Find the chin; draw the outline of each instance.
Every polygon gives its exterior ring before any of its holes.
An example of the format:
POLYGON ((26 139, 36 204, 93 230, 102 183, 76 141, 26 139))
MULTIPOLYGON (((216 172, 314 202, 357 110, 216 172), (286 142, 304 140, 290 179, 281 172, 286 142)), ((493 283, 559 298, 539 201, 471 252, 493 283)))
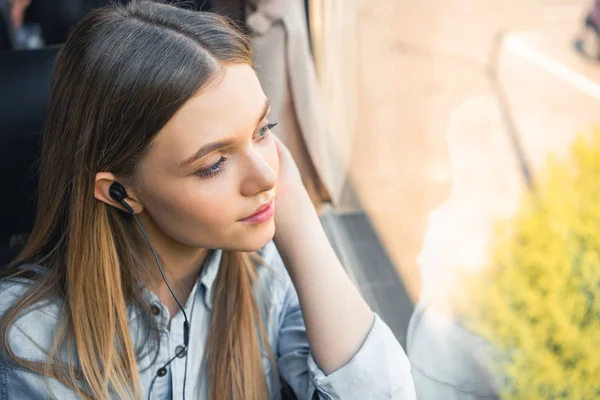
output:
POLYGON ((275 225, 273 219, 262 226, 256 226, 248 232, 243 234, 240 240, 232 241, 231 246, 223 249, 234 251, 245 252, 251 252, 259 250, 267 244, 267 243, 273 239, 275 232, 275 225))
POLYGON ((247 246, 247 252, 259 250, 272 240, 275 234, 275 225, 273 221, 270 221, 265 228, 258 231, 254 234, 249 235, 247 239, 248 241, 247 246))

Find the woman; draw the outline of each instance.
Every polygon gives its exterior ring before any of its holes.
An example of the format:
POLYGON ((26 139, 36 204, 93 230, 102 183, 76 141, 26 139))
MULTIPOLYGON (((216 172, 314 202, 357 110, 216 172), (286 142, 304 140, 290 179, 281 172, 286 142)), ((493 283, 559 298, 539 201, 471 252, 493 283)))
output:
POLYGON ((321 398, 415 398, 408 360, 388 327, 371 311, 345 273, 328 242, 290 154, 270 133, 269 106, 251 66, 250 43, 220 17, 138 0, 130 4, 92 11, 74 28, 57 62, 41 159, 37 221, 26 246, 0 283, 3 349, 0 368, 0 398, 36 399, 113 398, 265 399, 279 397, 281 375, 300 399, 321 398))

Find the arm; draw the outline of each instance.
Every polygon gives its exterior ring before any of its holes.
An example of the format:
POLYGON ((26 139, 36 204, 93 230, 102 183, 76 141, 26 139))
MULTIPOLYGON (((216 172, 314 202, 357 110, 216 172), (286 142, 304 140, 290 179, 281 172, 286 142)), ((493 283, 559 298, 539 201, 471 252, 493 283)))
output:
MULTIPOLYGON (((321 392, 335 394, 334 398, 382 398, 415 399, 415 394, 408 359, 389 328, 368 306, 345 272, 327 238, 308 195, 302 185, 300 176, 287 150, 278 142, 280 157, 280 170, 275 215, 276 228, 275 243, 291 280, 283 307, 279 353, 283 375, 294 380, 309 371, 313 381, 307 384, 308 388, 315 387, 321 392)), ((306 384, 289 382, 298 389, 306 384)))
POLYGON ((283 163, 292 161, 287 149, 278 144, 280 151, 280 171, 275 212, 276 232, 274 240, 298 294, 305 322, 308 339, 314 358, 323 371, 328 374, 345 365, 358 350, 365 339, 373 323, 373 313, 347 275, 330 244, 308 195, 301 182, 297 169, 289 171, 283 163))

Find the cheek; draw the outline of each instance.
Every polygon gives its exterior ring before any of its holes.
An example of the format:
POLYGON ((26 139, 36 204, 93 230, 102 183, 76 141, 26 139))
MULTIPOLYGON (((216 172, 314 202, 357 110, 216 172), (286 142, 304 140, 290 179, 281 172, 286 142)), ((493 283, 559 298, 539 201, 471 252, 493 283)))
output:
POLYGON ((181 199, 181 209, 180 216, 183 220, 182 223, 192 223, 196 225, 201 225, 209 227, 221 227, 224 225, 231 224, 235 218, 232 207, 235 204, 231 194, 221 188, 219 189, 211 190, 209 196, 205 193, 198 195, 192 195, 181 199))
POLYGON ((211 245, 228 235, 233 223, 239 216, 235 214, 237 200, 231 188, 231 183, 221 177, 205 181, 194 181, 194 178, 186 178, 186 182, 180 182, 163 188, 161 192, 146 196, 144 200, 148 212, 161 230, 169 236, 180 242, 192 245, 211 245))
POLYGON ((177 222, 182 226, 187 226, 190 230, 197 229, 225 229, 238 217, 235 213, 237 200, 235 189, 235 184, 232 177, 227 175, 207 179, 201 181, 194 178, 187 178, 185 184, 181 185, 178 195, 174 200, 177 212, 177 222))

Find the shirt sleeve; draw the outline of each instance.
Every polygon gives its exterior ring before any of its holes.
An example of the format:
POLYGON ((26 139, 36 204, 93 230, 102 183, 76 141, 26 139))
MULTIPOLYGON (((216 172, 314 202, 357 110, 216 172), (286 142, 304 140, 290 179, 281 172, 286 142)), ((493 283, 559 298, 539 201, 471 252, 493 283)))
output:
MULTIPOLYGON (((43 362, 53 342, 55 328, 59 311, 59 305, 47 303, 47 304, 29 308, 17 318, 9 331, 8 338, 8 345, 13 354, 20 358, 32 361, 43 362)), ((10 357, 6 348, 0 345, 0 400, 38 400, 53 398, 68 400, 74 400, 78 398, 74 391, 67 387, 57 380, 52 378, 47 378, 40 374, 28 370, 21 366, 10 357)), ((6 312, 15 301, 26 293, 30 286, 26 280, 19 278, 12 278, 0 281, 0 318, 4 317, 6 312)))
POLYGON ((374 323, 362 346, 346 365, 327 375, 319 368, 310 351, 304 322, 296 291, 290 281, 286 291, 280 318, 280 327, 277 354, 279 368, 282 376, 290 386, 299 400, 326 399, 368 399, 372 400, 383 399, 412 400, 416 398, 409 360, 388 326, 374 312, 374 323))

